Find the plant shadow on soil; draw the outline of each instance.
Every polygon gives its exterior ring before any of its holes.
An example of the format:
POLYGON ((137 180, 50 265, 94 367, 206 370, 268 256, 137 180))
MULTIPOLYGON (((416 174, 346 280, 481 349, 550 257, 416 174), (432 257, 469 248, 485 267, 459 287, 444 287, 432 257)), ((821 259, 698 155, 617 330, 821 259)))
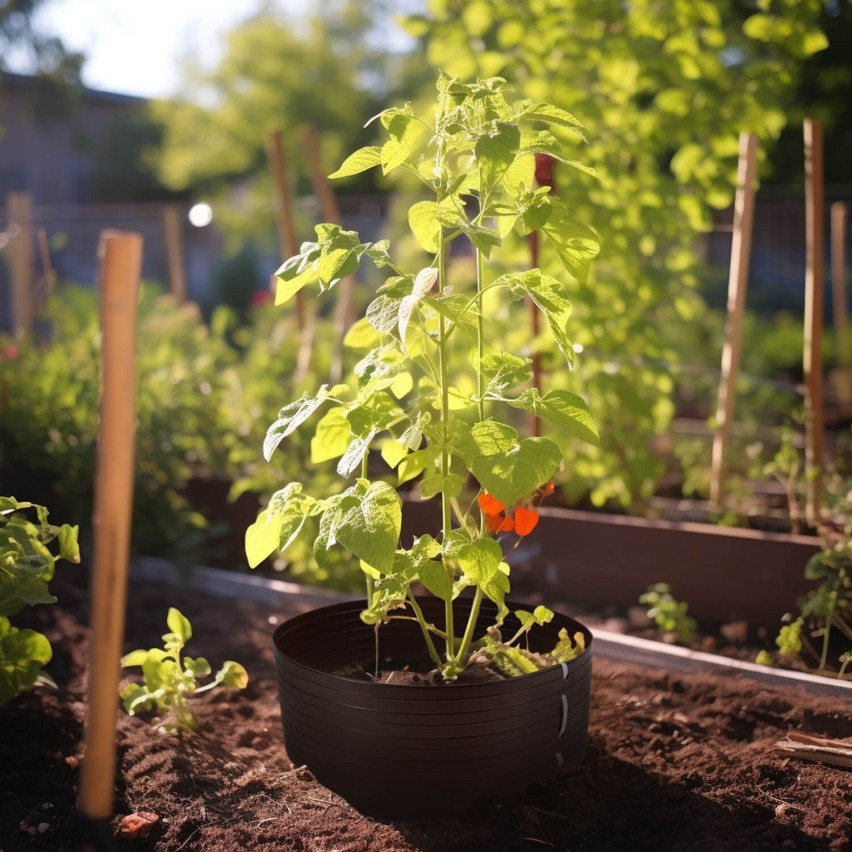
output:
MULTIPOLYGON (((228 657, 246 664, 252 679, 244 693, 216 690, 199 697, 195 705, 200 734, 177 738, 160 736, 146 720, 119 714, 115 821, 136 810, 156 813, 161 819, 145 840, 117 841, 117 849, 163 852, 269 852, 288 849, 309 852, 454 852, 464 850, 722 850, 852 850, 852 774, 842 769, 792 760, 771 750, 790 727, 819 735, 851 737, 849 707, 844 700, 777 688, 717 675, 680 675, 596 658, 589 744, 585 760, 554 780, 532 786, 521 796, 487 798, 459 818, 407 823, 384 823, 367 819, 288 760, 282 736, 270 636, 276 623, 301 609, 216 600, 147 583, 131 583, 126 650, 158 644, 168 605, 177 606, 192 621, 194 633, 188 651, 206 655, 215 669, 228 657)), ((87 646, 85 573, 74 568, 57 586, 58 605, 34 609, 29 624, 45 631, 54 645, 58 690, 37 690, 0 708, 0 848, 4 852, 74 852, 82 847, 83 835, 74 813, 83 727, 87 646)))

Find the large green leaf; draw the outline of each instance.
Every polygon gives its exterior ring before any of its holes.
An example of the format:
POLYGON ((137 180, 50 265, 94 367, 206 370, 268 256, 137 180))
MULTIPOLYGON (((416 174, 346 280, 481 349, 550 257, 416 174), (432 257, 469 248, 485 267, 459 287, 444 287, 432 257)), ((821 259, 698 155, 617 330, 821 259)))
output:
POLYGON ((352 176, 360 173, 381 163, 381 148, 377 146, 370 146, 359 149, 349 156, 337 170, 328 176, 331 179, 337 179, 352 176))
POLYGON ((400 341, 404 350, 405 346, 406 333, 413 311, 435 286, 438 278, 438 270, 433 267, 428 267, 419 271, 414 280, 411 293, 403 298, 399 304, 397 321, 400 341))
POLYGON ((551 197, 551 210, 546 223, 540 228, 555 248, 564 267, 580 282, 584 282, 588 275, 590 263, 599 254, 600 246, 597 234, 589 227, 577 220, 569 208, 555 197, 551 197))
POLYGON ((493 184, 497 182, 514 162, 520 143, 520 132, 517 125, 497 121, 493 133, 481 136, 477 141, 475 149, 476 158, 481 178, 481 186, 483 195, 487 193, 493 184))
POLYGON ((533 388, 526 391, 519 397, 508 402, 513 406, 530 412, 554 425, 559 431, 596 446, 600 446, 600 436, 585 400, 578 395, 566 390, 557 389, 548 391, 542 396, 537 389, 533 388))
POLYGON ((573 364, 573 348, 566 329, 571 310, 571 303, 568 297, 568 289, 563 283, 538 269, 534 269, 519 273, 512 273, 502 276, 495 282, 506 285, 517 295, 524 293, 528 295, 546 318, 553 336, 569 364, 573 364))
POLYGON ((409 207, 408 219, 410 228, 417 242, 423 250, 429 253, 436 253, 440 245, 443 227, 438 216, 440 205, 434 201, 421 201, 409 207))
POLYGON ((388 483, 380 482, 369 484, 362 480, 344 494, 356 497, 354 501, 347 501, 345 511, 341 512, 334 525, 334 535, 337 541, 369 565, 384 573, 391 571, 401 528, 401 502, 395 490, 388 483))
POLYGON ((539 121, 564 127, 569 129, 584 141, 588 141, 584 133, 585 128, 572 114, 552 104, 544 103, 528 104, 521 114, 520 118, 539 121))
POLYGON ((315 464, 339 457, 345 452, 352 439, 351 427, 345 415, 345 409, 341 406, 333 406, 323 416, 317 424, 315 434, 311 441, 311 461, 315 464))
POLYGON ((388 110, 383 114, 382 120, 391 138, 381 147, 380 158, 383 173, 386 174, 404 163, 409 158, 416 148, 426 130, 426 126, 411 114, 410 106, 403 110, 388 110))
POLYGON ((323 403, 339 396, 349 388, 345 385, 340 384, 330 387, 324 383, 320 388, 315 397, 311 397, 306 393, 299 399, 289 404, 280 410, 278 419, 269 427, 263 445, 264 458, 269 461, 273 453, 282 440, 308 419, 323 403))
POLYGON ((488 420, 473 425, 463 442, 462 453, 466 465, 486 490, 506 506, 510 506, 530 494, 553 477, 559 468, 562 459, 560 450, 553 442, 545 438, 533 438, 519 439, 517 431, 507 425, 488 420))

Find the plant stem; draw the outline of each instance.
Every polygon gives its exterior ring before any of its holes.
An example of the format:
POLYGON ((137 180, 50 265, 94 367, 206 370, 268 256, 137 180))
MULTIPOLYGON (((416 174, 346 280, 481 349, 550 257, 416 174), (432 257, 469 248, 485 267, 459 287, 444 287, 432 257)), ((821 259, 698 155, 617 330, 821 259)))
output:
POLYGON ((456 662, 463 667, 466 666, 469 650, 478 616, 483 596, 481 588, 477 586, 461 645, 456 658, 456 662))
POLYGON ((421 609, 409 587, 408 594, 409 602, 423 633, 430 656, 437 667, 441 667, 441 660, 430 635, 429 628, 426 622, 421 609))
POLYGON ((829 607, 826 617, 826 624, 823 637, 823 641, 822 652, 818 669, 821 673, 824 669, 827 661, 829 647, 830 633, 832 625, 833 614, 835 606, 835 602, 833 600, 832 603, 829 607))
MULTIPOLYGON (((443 541, 448 542, 452 529, 452 512, 450 495, 446 492, 446 485, 449 475, 450 459, 448 447, 449 440, 448 423, 450 415, 449 410, 449 383, 447 359, 448 355, 446 341, 447 332, 445 317, 439 316, 439 343, 438 347, 441 394, 441 421, 443 428, 440 463, 443 485, 441 494, 443 541)), ((452 601, 448 599, 445 603, 446 634, 447 632, 446 651, 448 660, 453 657, 454 645, 454 631, 452 601)), ((446 252, 445 243, 442 239, 438 254, 438 281, 439 293, 444 291, 446 280, 446 252)), ((453 579, 451 569, 447 569, 451 580, 453 579)))

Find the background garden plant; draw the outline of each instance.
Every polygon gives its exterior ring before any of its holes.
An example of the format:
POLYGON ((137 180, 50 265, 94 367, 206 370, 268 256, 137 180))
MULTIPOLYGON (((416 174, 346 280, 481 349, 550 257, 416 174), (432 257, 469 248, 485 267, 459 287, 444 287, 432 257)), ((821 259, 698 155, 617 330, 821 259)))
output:
POLYGON ((52 679, 41 669, 53 658, 49 640, 37 630, 14 628, 9 619, 27 606, 56 602, 56 598, 50 593, 48 585, 53 578, 56 560, 61 558, 74 562, 80 561, 77 539, 78 528, 64 524, 58 527, 48 523, 48 510, 42 506, 8 497, 0 497, 0 703, 7 701, 21 692, 38 684, 53 684, 52 679), (47 545, 58 545, 58 552, 52 551, 47 545))
MULTIPOLYGON (((331 177, 344 178, 379 165, 385 175, 399 168, 415 177, 430 197, 412 205, 407 215, 411 232, 429 261, 409 272, 393 261, 387 242, 362 243, 357 234, 329 224, 316 226, 317 238, 281 267, 276 303, 284 303, 309 284, 327 292, 366 259, 389 274, 361 319, 347 336, 348 343, 367 352, 355 367, 356 385, 324 385, 281 409, 263 444, 266 459, 313 414, 325 409, 316 426, 311 452, 315 461, 337 459, 337 474, 353 483, 337 495, 316 497, 295 481, 278 491, 245 536, 250 565, 292 545, 308 518, 320 519, 313 550, 320 565, 338 544, 356 556, 366 577, 368 601, 361 619, 373 625, 398 616, 417 619, 434 666, 448 679, 457 677, 484 642, 474 642, 474 627, 484 598, 496 603, 498 625, 508 612, 504 600, 510 584, 501 531, 529 534, 537 519, 536 507, 562 462, 561 448, 548 437, 521 438, 516 428, 493 417, 499 406, 525 411, 578 440, 598 443, 598 434, 583 398, 563 388, 542 392, 533 386, 530 357, 494 347, 485 329, 492 314, 509 309, 497 296, 508 296, 516 311, 527 298, 537 307, 569 368, 575 357, 566 327, 571 308, 566 277, 582 282, 599 247, 597 235, 544 187, 534 188, 535 154, 547 154, 582 172, 591 173, 548 129, 559 125, 584 140, 581 123, 558 106, 528 101, 512 106, 505 97, 506 82, 497 77, 469 84, 441 75, 438 84, 438 107, 432 124, 416 115, 410 105, 386 110, 378 116, 389 138, 383 145, 359 149, 331 177), (383 460, 396 472, 399 486, 416 478, 422 499, 441 498, 441 533, 416 537, 410 547, 399 547, 403 504, 391 483, 370 477, 370 448, 380 440, 383 460), (513 228, 524 234, 539 230, 563 264, 562 280, 536 269, 491 275, 492 255, 513 228), (472 280, 464 286, 449 287, 448 249, 460 237, 470 241, 474 257, 472 280), (411 588, 417 580, 446 604, 443 629, 426 623, 411 588), (452 601, 466 588, 474 589, 470 616, 465 625, 454 625, 452 601), (408 606, 411 616, 395 613, 408 606)), ((551 661, 577 652, 566 636, 551 661)))

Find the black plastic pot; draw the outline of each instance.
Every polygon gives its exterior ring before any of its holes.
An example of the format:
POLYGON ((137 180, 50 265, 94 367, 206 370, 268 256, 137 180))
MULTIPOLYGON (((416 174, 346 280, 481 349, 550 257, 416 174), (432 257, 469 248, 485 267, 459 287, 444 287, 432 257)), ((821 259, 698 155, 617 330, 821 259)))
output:
MULTIPOLYGON (((365 814, 388 820, 459 814, 485 794, 517 794, 533 782, 547 779, 583 759, 587 737, 592 661, 590 631, 579 623, 558 613, 548 625, 532 628, 530 650, 545 651, 554 648, 560 628, 584 633, 588 650, 572 662, 507 680, 476 684, 400 685, 358 680, 330 673, 357 662, 372 672, 375 658, 375 632, 358 618, 366 602, 356 601, 322 608, 296 617, 280 625, 274 635, 276 665, 286 749, 295 765, 306 765, 320 781, 365 814)), ((380 658, 398 661, 422 656, 424 640, 416 622, 392 621, 379 629, 380 658)), ((443 624, 443 603, 433 598, 418 599, 428 622, 443 624)), ((493 620, 494 608, 484 605, 476 628, 479 636, 493 620)), ((454 603, 456 624, 467 617, 471 601, 462 598, 454 603)), ((503 635, 511 635, 519 624, 512 615, 506 621, 503 635)))

